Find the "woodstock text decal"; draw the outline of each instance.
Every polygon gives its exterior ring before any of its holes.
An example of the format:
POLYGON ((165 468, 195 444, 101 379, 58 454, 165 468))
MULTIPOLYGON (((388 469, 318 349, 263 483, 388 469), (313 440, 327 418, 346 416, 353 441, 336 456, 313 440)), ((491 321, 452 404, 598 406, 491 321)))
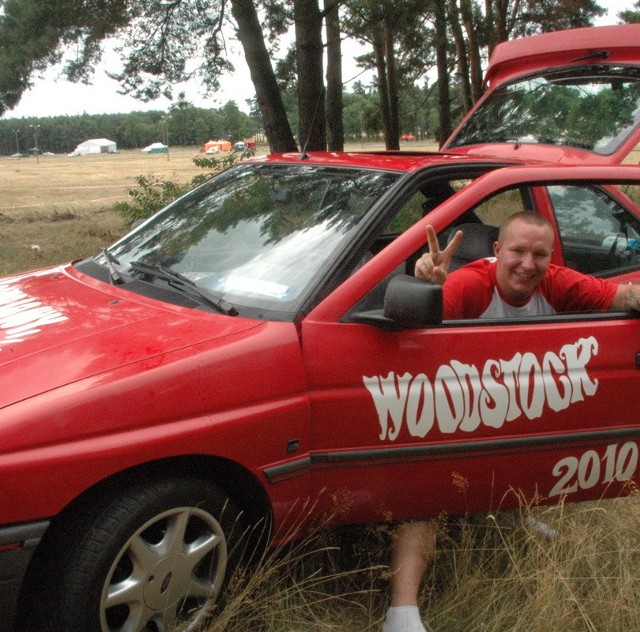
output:
POLYGON ((482 368, 454 360, 439 367, 431 380, 424 372, 414 376, 409 373, 399 375, 392 371, 386 376, 363 376, 363 383, 371 395, 379 418, 381 440, 396 440, 404 425, 410 436, 424 438, 435 426, 441 433, 474 432, 482 425, 499 429, 506 423, 524 416, 530 420, 542 417, 545 407, 559 411, 596 394, 598 381, 590 378, 586 368, 589 362, 598 352, 598 341, 592 336, 564 346, 558 352, 548 351, 540 360, 533 352, 517 353, 510 359, 487 359, 482 368))

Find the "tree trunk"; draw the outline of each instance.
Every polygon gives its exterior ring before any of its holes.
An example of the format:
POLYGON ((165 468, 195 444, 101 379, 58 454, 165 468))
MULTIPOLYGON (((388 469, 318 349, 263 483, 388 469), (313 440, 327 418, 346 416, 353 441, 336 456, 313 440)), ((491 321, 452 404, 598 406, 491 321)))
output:
MULTIPOLYGON (((506 21, 501 41, 507 41, 511 35, 512 32, 517 22, 520 11, 520 0, 514 0, 511 9, 510 13, 506 21)), ((507 12, 509 2, 507 1, 507 12)))
POLYGON ((328 149, 332 151, 342 151, 344 146, 343 101, 342 70, 341 35, 338 8, 338 0, 324 0, 326 36, 327 40, 327 69, 326 73, 327 85, 326 112, 326 125, 328 149))
POLYGON ((384 28, 385 48, 385 53, 387 72, 387 87, 389 110, 389 128, 386 135, 387 140, 386 145, 386 149, 391 150, 395 150, 399 149, 399 139, 400 135, 399 126, 399 107, 398 90, 397 85, 398 81, 396 69, 393 30, 385 18, 384 28))
POLYGON ((494 40, 496 44, 508 39, 508 30, 507 26, 508 20, 508 16, 509 0, 496 0, 495 5, 496 10, 495 11, 496 18, 495 25, 495 36, 494 40))
POLYGON ((495 24, 496 20, 493 4, 493 0, 485 0, 485 23, 488 52, 489 57, 490 57, 497 43, 497 40, 495 24))
POLYGON ((252 0, 231 0, 232 12, 238 26, 238 37, 243 49, 245 58, 255 90, 258 105, 262 114, 266 138, 269 144, 271 152, 283 152, 296 151, 297 147, 286 114, 281 95, 266 47, 263 40, 262 30, 254 4, 252 0))
POLYGON ((447 59, 446 7, 445 4, 446 0, 435 0, 434 4, 437 76, 438 98, 439 128, 437 134, 437 138, 440 147, 450 135, 452 130, 450 110, 449 77, 447 59))
POLYGON ((382 22, 374 27, 373 40, 372 44, 376 63, 377 83, 384 137, 386 147, 389 147, 391 140, 389 136, 389 131, 391 127, 390 118, 390 112, 388 96, 389 92, 385 53, 385 43, 382 22))
POLYGON ((324 99, 322 25, 322 19, 317 0, 294 0, 294 14, 296 45, 296 52, 298 79, 298 98, 300 143, 303 151, 310 150, 322 151, 326 150, 326 128, 324 99))
POLYGON ((457 0, 449 0, 449 21, 456 46, 458 71, 460 86, 460 94, 464 112, 467 113, 472 108, 473 102, 470 79, 470 72, 468 60, 467 50, 460 22, 460 15, 457 3, 457 0))
POLYGON ((475 25, 473 21, 473 15, 470 0, 461 0, 461 10, 462 20, 467 34, 469 55, 469 61, 472 95, 474 103, 482 97, 482 80, 483 76, 481 63, 480 48, 476 31, 475 25))

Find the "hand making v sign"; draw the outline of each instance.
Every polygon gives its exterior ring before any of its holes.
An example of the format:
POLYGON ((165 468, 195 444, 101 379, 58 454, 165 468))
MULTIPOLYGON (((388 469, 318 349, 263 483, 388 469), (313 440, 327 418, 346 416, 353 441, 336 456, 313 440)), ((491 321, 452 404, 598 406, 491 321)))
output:
POLYGON ((416 263, 415 268, 415 277, 443 285, 447 277, 449 265, 452 257, 458 248, 463 237, 462 231, 458 230, 443 251, 440 250, 436 234, 432 225, 426 227, 429 251, 423 255, 416 263))

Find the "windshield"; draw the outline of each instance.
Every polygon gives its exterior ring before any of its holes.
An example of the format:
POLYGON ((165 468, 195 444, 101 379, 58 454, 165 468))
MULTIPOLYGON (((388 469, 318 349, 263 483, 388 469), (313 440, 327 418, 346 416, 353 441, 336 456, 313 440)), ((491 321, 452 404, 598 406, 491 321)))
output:
POLYGON ((493 91, 451 141, 448 148, 487 143, 542 143, 582 148, 603 155, 612 154, 637 124, 640 119, 640 69, 604 66, 591 66, 558 71, 517 81, 493 91))
POLYGON ((396 173, 299 165, 280 165, 249 163, 230 169, 172 204, 109 249, 111 262, 103 254, 96 259, 103 265, 117 265, 119 273, 141 275, 141 263, 162 268, 164 278, 170 282, 167 271, 178 273, 198 286, 234 305, 289 312, 309 288, 311 282, 334 257, 341 243, 376 201, 400 176, 396 173))

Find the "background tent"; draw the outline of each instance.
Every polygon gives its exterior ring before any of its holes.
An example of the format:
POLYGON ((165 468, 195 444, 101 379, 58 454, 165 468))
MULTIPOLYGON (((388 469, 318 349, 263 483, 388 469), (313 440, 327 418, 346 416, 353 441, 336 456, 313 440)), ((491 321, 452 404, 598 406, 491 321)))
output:
POLYGON ((156 142, 142 149, 143 152, 148 153, 168 153, 168 146, 163 144, 159 142, 156 142))
POLYGON ((209 140, 204 146, 205 153, 215 153, 221 151, 230 151, 232 146, 230 142, 225 140, 209 140))
POLYGON ((104 138, 98 139, 91 139, 79 144, 71 155, 85 155, 107 153, 117 153, 117 146, 115 142, 104 138))

